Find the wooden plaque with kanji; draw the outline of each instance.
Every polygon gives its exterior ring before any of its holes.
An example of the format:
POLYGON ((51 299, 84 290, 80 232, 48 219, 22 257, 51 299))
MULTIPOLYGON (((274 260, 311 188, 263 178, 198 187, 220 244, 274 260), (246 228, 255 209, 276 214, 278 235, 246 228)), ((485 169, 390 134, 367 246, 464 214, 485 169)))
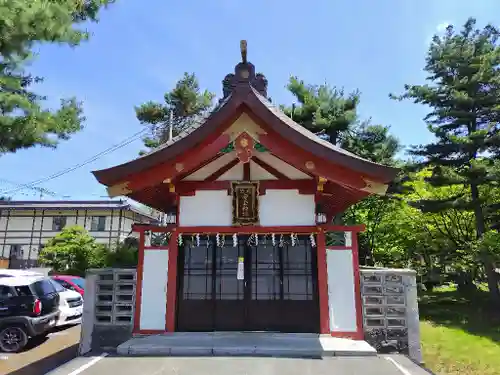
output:
POLYGON ((232 182, 232 189, 233 215, 232 219, 233 225, 255 225, 259 224, 258 195, 259 188, 257 182, 232 182))

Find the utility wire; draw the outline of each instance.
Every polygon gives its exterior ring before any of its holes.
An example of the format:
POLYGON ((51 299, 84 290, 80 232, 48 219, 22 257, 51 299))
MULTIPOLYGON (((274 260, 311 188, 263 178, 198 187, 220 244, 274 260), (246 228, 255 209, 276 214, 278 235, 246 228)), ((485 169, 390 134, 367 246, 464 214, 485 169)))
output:
POLYGON ((145 133, 149 130, 147 129, 142 129, 142 130, 134 134, 122 141, 116 144, 84 161, 75 165, 59 171, 53 174, 43 178, 24 184, 19 184, 19 187, 14 189, 0 192, 0 194, 12 194, 24 189, 32 189, 36 185, 49 181, 56 178, 80 168, 97 160, 102 157, 123 147, 129 144, 138 139, 145 133))
MULTIPOLYGON (((42 183, 49 181, 80 168, 97 160, 100 158, 125 146, 140 138, 144 134, 152 130, 149 128, 145 128, 122 141, 99 153, 80 163, 62 170, 51 175, 25 184, 20 184, 20 187, 10 190, 0 192, 1 195, 12 194, 24 189, 33 189, 33 187, 42 183)), ((213 110, 205 114, 197 116, 194 120, 190 119, 175 120, 171 118, 169 120, 170 127, 177 125, 182 129, 193 126, 193 125, 205 122, 208 117, 219 110, 221 106, 216 106, 213 110)))

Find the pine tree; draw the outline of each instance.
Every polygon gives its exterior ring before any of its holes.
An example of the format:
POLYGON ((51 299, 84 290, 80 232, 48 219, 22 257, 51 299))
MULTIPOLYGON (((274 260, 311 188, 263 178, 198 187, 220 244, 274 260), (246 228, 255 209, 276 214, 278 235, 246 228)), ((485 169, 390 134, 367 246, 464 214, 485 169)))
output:
POLYGON ((341 141, 343 136, 357 120, 357 116, 356 109, 359 102, 359 92, 355 91, 346 95, 345 90, 330 86, 326 83, 321 85, 309 85, 295 77, 291 77, 286 88, 295 96, 299 103, 299 107, 282 107, 282 110, 295 121, 314 133, 319 134, 333 144, 337 144, 341 141))
POLYGON ((212 106, 213 99, 215 95, 207 90, 201 91, 198 80, 195 74, 184 73, 184 75, 176 84, 172 90, 164 95, 164 103, 150 101, 135 108, 137 118, 141 123, 149 128, 151 136, 144 139, 144 145, 150 149, 157 147, 168 140, 169 136, 170 121, 172 120, 172 132, 174 136, 191 125, 210 110, 212 106))
POLYGON ((80 24, 97 21, 98 10, 115 0, 66 0, 50 1, 0 0, 0 155, 35 146, 55 147, 59 140, 65 140, 81 129, 84 120, 80 104, 75 98, 62 100, 60 108, 52 111, 42 107, 45 97, 32 91, 32 86, 39 81, 43 78, 33 76, 26 71, 26 67, 32 60, 32 48, 35 44, 60 43, 76 46, 89 37, 88 33, 77 28, 80 24))
MULTIPOLYGON (((480 240, 485 233, 486 227, 484 211, 485 201, 481 194, 481 188, 497 183, 497 178, 492 169, 495 158, 499 156, 500 144, 500 48, 498 41, 500 34, 498 29, 489 24, 482 29, 476 28, 476 19, 469 18, 459 33, 450 25, 444 35, 434 37, 427 54, 425 69, 428 83, 424 85, 406 85, 404 94, 394 98, 412 100, 416 103, 427 105, 431 110, 425 118, 429 129, 435 135, 435 142, 412 148, 412 154, 419 158, 421 168, 431 166, 433 171, 432 176, 427 181, 434 186, 447 186, 458 185, 463 186, 462 193, 445 200, 417 201, 418 207, 426 212, 438 212, 451 209, 468 210, 474 212, 476 237, 480 240)), ((492 298, 500 303, 500 296, 494 262, 487 254, 483 253, 478 260, 483 264, 492 298)))

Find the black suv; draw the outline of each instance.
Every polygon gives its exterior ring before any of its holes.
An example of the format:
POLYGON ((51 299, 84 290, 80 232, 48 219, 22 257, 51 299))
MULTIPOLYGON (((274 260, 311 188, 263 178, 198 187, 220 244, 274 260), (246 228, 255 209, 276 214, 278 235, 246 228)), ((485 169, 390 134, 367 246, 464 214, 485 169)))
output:
POLYGON ((38 276, 17 276, 11 277, 0 278, 0 351, 7 352, 17 352, 21 350, 26 346, 29 337, 42 336, 47 334, 50 329, 54 327, 59 314, 59 295, 55 290, 51 282, 46 278, 38 276))

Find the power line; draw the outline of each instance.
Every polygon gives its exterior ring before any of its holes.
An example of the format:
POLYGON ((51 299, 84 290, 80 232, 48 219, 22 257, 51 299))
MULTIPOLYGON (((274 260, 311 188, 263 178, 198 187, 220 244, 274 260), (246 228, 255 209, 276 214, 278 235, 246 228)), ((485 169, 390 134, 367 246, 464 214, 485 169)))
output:
MULTIPOLYGON (((67 196, 59 194, 55 192, 45 188, 39 187, 26 187, 26 189, 28 189, 32 190, 38 194, 39 194, 41 198, 44 194, 52 196, 56 196, 67 197, 67 196)), ((13 186, 20 187, 24 185, 22 184, 2 178, 0 178, 0 183, 2 182, 11 185, 15 185, 13 186)))
POLYGON ((31 189, 35 186, 48 181, 56 178, 80 168, 97 160, 102 157, 123 147, 127 145, 140 138, 141 134, 142 135, 149 130, 147 129, 143 129, 130 136, 124 140, 95 155, 88 159, 71 167, 66 168, 46 177, 24 184, 19 184, 20 186, 14 189, 0 192, 0 194, 12 194, 24 189, 31 189))
MULTIPOLYGON (((49 176, 24 184, 20 184, 20 187, 10 190, 0 192, 0 194, 12 194, 26 188, 31 189, 36 185, 46 182, 71 172, 95 161, 102 157, 127 145, 140 138, 144 134, 152 130, 149 128, 145 128, 122 141, 97 154, 86 160, 78 164, 55 173, 49 176)), ((207 113, 197 116, 193 119, 191 118, 174 120, 174 124, 168 124, 171 125, 176 125, 185 130, 185 128, 193 126, 196 123, 202 123, 215 112, 219 110, 221 106, 216 106, 213 110, 207 113)))

